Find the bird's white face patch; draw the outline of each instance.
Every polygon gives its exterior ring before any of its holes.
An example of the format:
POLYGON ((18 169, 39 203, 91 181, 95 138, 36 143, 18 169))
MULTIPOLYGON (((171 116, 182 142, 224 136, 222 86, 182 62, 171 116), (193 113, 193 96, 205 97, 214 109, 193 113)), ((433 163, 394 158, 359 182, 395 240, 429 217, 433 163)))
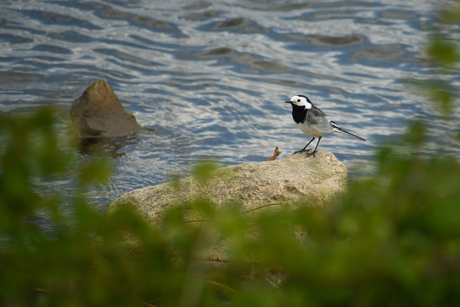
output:
POLYGON ((307 109, 311 109, 312 108, 312 104, 310 103, 306 97, 296 95, 296 96, 291 97, 290 101, 291 101, 292 104, 299 106, 304 106, 306 110, 307 109))

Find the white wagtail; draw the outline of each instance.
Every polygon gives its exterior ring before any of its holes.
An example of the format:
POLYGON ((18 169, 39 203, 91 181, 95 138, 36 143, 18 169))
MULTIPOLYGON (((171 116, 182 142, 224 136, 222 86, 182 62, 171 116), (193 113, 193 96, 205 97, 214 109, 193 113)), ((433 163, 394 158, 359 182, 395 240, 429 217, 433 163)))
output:
POLYGON ((322 136, 336 132, 344 133, 360 140, 365 141, 364 139, 349 132, 341 128, 334 122, 320 109, 313 105, 309 98, 303 95, 297 95, 290 98, 286 103, 290 103, 292 106, 292 115, 295 122, 301 131, 314 138, 301 150, 294 153, 304 152, 306 149, 315 138, 319 138, 314 151, 308 154, 307 156, 315 155, 322 136))

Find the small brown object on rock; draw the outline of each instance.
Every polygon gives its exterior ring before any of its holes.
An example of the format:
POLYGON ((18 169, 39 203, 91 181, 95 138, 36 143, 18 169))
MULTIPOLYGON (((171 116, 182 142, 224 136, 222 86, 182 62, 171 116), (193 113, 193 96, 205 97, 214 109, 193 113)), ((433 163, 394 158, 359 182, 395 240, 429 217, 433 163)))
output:
POLYGON ((125 109, 109 84, 104 80, 100 79, 89 86, 81 96, 73 102, 70 113, 73 122, 76 126, 80 138, 93 137, 116 137, 125 136, 134 132, 139 131, 144 129, 137 121, 133 114, 129 111, 125 109))
POLYGON ((276 159, 282 152, 283 151, 279 151, 279 147, 277 146, 276 146, 273 156, 266 161, 272 161, 276 159))

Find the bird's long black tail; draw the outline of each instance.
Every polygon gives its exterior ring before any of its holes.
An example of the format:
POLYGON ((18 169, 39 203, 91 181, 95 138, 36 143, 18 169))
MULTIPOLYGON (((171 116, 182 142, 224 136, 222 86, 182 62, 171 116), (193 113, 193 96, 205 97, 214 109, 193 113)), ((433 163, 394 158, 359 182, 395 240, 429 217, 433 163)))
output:
POLYGON ((343 129, 339 127, 336 123, 331 121, 331 122, 334 132, 338 132, 343 133, 356 138, 360 140, 364 141, 366 140, 362 138, 343 129))

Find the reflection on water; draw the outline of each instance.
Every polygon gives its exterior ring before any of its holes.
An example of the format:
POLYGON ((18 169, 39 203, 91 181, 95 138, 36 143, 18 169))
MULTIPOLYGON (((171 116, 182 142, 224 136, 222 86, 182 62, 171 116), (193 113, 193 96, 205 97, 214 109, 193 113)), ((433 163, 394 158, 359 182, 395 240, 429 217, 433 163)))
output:
MULTIPOLYGON (((271 1, 101 1, 11 1, 0 2, 0 112, 11 112, 46 105, 56 105, 70 110, 71 103, 94 81, 101 78, 107 80, 127 108, 134 113, 139 123, 153 131, 139 133, 134 139, 105 145, 113 154, 116 173, 107 190, 95 192, 94 198, 101 200, 104 205, 127 191, 163 182, 176 173, 182 174, 191 164, 202 158, 214 158, 226 165, 267 160, 277 145, 286 155, 302 147, 310 140, 292 122, 290 107, 282 102, 294 94, 305 94, 341 126, 365 138, 368 142, 360 142, 342 135, 331 135, 323 138, 320 149, 333 152, 350 168, 356 165, 371 172, 373 151, 379 143, 389 140, 402 132, 406 120, 416 115, 429 113, 428 104, 405 90, 401 80, 406 77, 426 79, 434 77, 437 71, 421 56, 421 47, 430 24, 435 22, 433 1, 324 1, 299 3, 287 0, 271 1)), ((433 122, 433 134, 450 128, 443 123, 433 122)), ((458 81, 458 74, 453 74, 451 78, 458 81)))

